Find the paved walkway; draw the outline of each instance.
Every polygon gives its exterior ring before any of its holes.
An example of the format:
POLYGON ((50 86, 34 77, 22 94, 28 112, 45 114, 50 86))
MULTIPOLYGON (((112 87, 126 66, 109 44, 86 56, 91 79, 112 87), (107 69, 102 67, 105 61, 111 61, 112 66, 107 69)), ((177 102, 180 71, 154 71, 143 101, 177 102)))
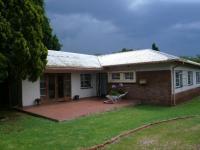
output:
POLYGON ((23 108, 23 112, 24 111, 33 115, 34 115, 46 118, 57 121, 61 121, 70 120, 83 116, 86 116, 90 114, 98 113, 108 111, 113 109, 122 107, 136 104, 137 103, 133 100, 122 100, 119 102, 115 104, 105 104, 102 102, 106 99, 94 98, 88 98, 90 99, 78 100, 80 101, 66 102, 57 102, 54 104, 49 104, 37 106, 35 106, 23 108))

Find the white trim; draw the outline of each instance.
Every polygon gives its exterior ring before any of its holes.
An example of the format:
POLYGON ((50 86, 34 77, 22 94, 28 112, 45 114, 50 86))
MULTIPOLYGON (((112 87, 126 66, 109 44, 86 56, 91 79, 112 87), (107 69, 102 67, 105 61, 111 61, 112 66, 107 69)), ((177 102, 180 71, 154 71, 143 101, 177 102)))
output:
POLYGON ((187 67, 177 67, 176 69, 175 67, 174 76, 174 80, 175 78, 174 83, 175 88, 176 86, 176 81, 175 83, 176 79, 175 73, 178 69, 179 70, 183 71, 183 87, 179 88, 176 88, 175 90, 175 94, 179 93, 193 89, 200 87, 200 84, 197 84, 196 81, 196 72, 200 72, 200 69, 198 69, 187 67), (188 71, 192 71, 193 73, 193 85, 188 85, 188 71))
POLYGON ((136 71, 132 71, 134 70, 130 71, 117 71, 109 72, 108 75, 108 82, 111 83, 135 83, 136 81, 136 71), (124 79, 124 73, 133 73, 133 80, 124 79), (112 74, 115 73, 120 73, 120 79, 118 80, 113 80, 112 78, 112 74))
POLYGON ((176 70, 175 73, 175 87, 176 89, 184 87, 183 86, 183 71, 181 70, 176 70), (177 86, 177 82, 178 80, 178 84, 177 86), (178 79, 177 77, 178 74, 178 79))
POLYGON ((200 84, 200 71, 196 71, 195 73, 196 75, 196 84, 200 84), (198 75, 198 76, 197 77, 197 75, 198 75))
POLYGON ((188 86, 192 86, 194 83, 194 72, 193 71, 189 71, 187 72, 188 76, 188 86))
POLYGON ((80 88, 83 89, 87 89, 92 88, 92 74, 90 73, 81 73, 80 76, 80 88), (88 87, 84 82, 89 82, 90 85, 88 87), (86 75, 89 75, 89 79, 88 77, 89 80, 86 79, 86 75), (82 83, 83 82, 83 85, 82 83))

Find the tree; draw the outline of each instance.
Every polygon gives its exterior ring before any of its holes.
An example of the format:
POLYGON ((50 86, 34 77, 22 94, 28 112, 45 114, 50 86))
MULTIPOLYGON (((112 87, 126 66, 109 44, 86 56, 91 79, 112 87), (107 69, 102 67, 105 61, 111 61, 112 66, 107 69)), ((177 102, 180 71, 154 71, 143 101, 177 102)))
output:
POLYGON ((160 51, 158 46, 154 43, 152 45, 152 50, 159 51, 160 51))
POLYGON ((35 81, 42 73, 45 68, 47 61, 47 48, 51 49, 55 49, 59 50, 61 46, 58 40, 56 35, 52 35, 52 30, 50 26, 47 18, 45 15, 44 4, 43 0, 0 0, 0 81, 15 81, 29 78, 30 81, 35 81))
POLYGON ((182 58, 190 60, 195 62, 200 63, 200 55, 197 55, 194 57, 183 56, 182 58))
POLYGON ((44 17, 43 28, 44 33, 43 42, 46 47, 51 50, 60 50, 62 46, 59 42, 59 41, 56 35, 54 35, 56 34, 52 35, 52 29, 49 24, 50 24, 48 18, 46 17, 44 17))
POLYGON ((133 51, 133 49, 124 48, 123 47, 121 51, 120 49, 120 52, 124 52, 133 51))
POLYGON ((123 49, 116 51, 118 52, 111 52, 114 53, 120 53, 125 52, 134 51, 134 49, 122 48, 123 49))

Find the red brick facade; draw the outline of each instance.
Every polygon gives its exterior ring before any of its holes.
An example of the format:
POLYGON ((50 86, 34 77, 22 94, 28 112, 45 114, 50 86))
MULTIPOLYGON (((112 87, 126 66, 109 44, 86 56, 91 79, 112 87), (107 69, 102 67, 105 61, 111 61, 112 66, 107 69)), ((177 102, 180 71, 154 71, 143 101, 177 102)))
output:
POLYGON ((200 87, 198 88, 197 88, 189 90, 179 93, 178 92, 175 96, 176 104, 178 104, 182 102, 184 102, 188 100, 190 100, 195 97, 200 96, 200 87))
POLYGON ((149 104, 167 105, 171 105, 171 71, 169 70, 165 70, 161 71, 147 71, 137 72, 136 75, 137 80, 136 83, 134 83, 124 84, 124 88, 129 92, 127 96, 128 99, 132 99, 141 100, 142 103, 149 104), (140 81, 142 80, 146 82, 146 84, 141 84, 140 81))

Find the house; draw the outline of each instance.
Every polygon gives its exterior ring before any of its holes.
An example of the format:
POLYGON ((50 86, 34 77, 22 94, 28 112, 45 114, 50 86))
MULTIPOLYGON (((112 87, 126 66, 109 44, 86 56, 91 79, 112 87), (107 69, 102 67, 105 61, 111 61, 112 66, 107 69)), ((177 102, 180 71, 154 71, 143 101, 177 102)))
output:
POLYGON ((122 83, 128 93, 127 98, 141 100, 142 103, 165 105, 174 105, 190 99, 196 96, 200 95, 200 64, 161 52, 153 51, 155 50, 146 49, 145 50, 141 50, 97 56, 49 50, 48 53, 48 62, 43 76, 35 82, 31 82, 27 80, 22 81, 21 106, 26 106, 35 105, 35 99, 40 98, 44 101, 53 101, 65 99, 66 100, 71 100, 78 96, 82 98, 98 96, 105 96, 110 86, 122 83))

